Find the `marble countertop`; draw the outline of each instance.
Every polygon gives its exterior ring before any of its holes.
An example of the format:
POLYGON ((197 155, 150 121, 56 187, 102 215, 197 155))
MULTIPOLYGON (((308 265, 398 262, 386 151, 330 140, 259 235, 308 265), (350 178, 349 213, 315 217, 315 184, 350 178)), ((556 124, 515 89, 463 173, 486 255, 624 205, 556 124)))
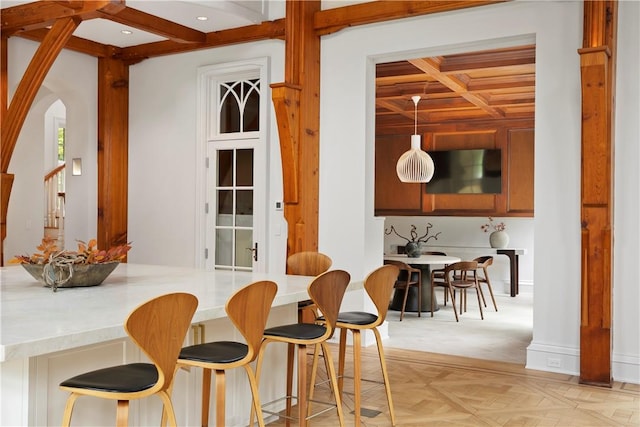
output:
MULTIPOLYGON (((186 292, 194 294, 200 301, 193 319, 193 323, 227 316, 224 309, 226 301, 234 292, 247 284, 262 280, 271 280, 277 283, 278 291, 273 305, 278 306, 308 299, 307 287, 312 277, 247 272, 209 271, 186 268, 148 265, 120 264, 101 285, 90 287, 60 288, 55 292, 36 281, 19 265, 0 268, 0 310, 1 316, 0 361, 30 357, 126 337, 123 325, 126 318, 133 309, 147 300, 162 294, 174 292, 186 292)), ((362 288, 362 283, 356 284, 351 289, 362 288)))

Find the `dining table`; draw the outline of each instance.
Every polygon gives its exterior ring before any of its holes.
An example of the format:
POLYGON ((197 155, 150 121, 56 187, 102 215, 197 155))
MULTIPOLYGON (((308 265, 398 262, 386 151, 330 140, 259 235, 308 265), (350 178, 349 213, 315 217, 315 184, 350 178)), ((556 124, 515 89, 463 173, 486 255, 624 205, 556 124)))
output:
MULTIPOLYGON (((461 258, 453 256, 442 255, 422 254, 418 257, 410 257, 405 254, 384 255, 383 260, 401 261, 413 267, 421 269, 422 283, 422 287, 420 307, 420 312, 431 312, 431 287, 430 278, 431 266, 439 266, 443 267, 450 264, 461 261, 461 258)), ((418 312, 418 291, 417 287, 410 287, 408 292, 405 312, 418 312)), ((404 291, 400 289, 396 289, 389 307, 390 310, 401 311, 404 295, 404 291)), ((437 299, 434 302, 434 311, 438 310, 437 299)))

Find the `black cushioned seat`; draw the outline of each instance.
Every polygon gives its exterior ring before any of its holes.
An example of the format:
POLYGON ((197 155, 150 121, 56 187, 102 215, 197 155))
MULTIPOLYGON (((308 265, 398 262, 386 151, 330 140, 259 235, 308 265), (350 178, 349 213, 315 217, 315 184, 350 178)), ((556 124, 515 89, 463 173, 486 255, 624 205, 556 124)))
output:
POLYGON ((284 338, 308 340, 315 339, 323 336, 326 332, 326 327, 323 325, 300 323, 283 325, 266 329, 264 335, 284 338))
POLYGON ((156 385, 158 378, 158 373, 156 368, 153 364, 143 363, 134 363, 130 364, 105 368, 81 374, 61 382, 60 386, 94 390, 121 393, 132 393, 146 390, 156 385))
POLYGON ((190 346, 183 348, 178 359, 185 360, 190 360, 217 363, 231 363, 240 360, 246 356, 248 352, 248 346, 244 343, 228 341, 222 341, 218 342, 213 342, 190 346))

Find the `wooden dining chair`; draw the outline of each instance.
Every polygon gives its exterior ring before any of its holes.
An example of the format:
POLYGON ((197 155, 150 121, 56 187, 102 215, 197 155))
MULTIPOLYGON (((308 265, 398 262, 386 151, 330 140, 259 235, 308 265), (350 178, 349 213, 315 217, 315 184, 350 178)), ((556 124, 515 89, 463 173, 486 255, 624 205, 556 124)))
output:
MULTIPOLYGON (((483 315, 481 297, 481 291, 478 284, 476 273, 478 267, 476 261, 460 261, 449 265, 444 269, 445 287, 451 299, 453 309, 456 321, 459 321, 459 315, 456 309, 456 301, 455 292, 460 290, 459 297, 460 315, 466 310, 466 291, 470 289, 475 289, 477 297, 481 319, 483 319, 483 315)), ((436 285, 432 282, 431 286, 432 300, 432 317, 434 308, 433 303, 434 299, 435 287, 440 285, 436 285)))
POLYGON ((498 311, 496 302, 490 281, 488 271, 488 267, 493 264, 493 256, 481 256, 474 259, 478 264, 478 268, 476 274, 481 296, 485 307, 487 307, 484 295, 482 291, 482 285, 486 284, 490 294, 493 304, 494 308, 496 312, 498 311))
POLYGON ((163 419, 167 420, 172 427, 177 425, 176 419, 170 395, 170 390, 178 358, 198 303, 196 296, 186 293, 172 293, 155 298, 134 309, 125 322, 125 330, 134 343, 138 346, 151 361, 151 363, 132 363, 101 369, 78 375, 62 382, 59 387, 63 390, 70 392, 63 415, 62 426, 69 426, 75 402, 81 396, 90 396, 117 401, 116 426, 126 427, 128 423, 129 401, 157 394, 163 402, 163 419))
MULTIPOLYGON (((329 270, 332 264, 331 258, 327 255, 319 252, 309 251, 303 251, 290 255, 287 259, 287 274, 307 276, 317 276, 329 270)), ((317 308, 310 299, 298 302, 298 319, 300 323, 307 322, 312 322, 318 315, 317 308)))
POLYGON ((256 377, 250 363, 254 361, 258 354, 269 313, 277 291, 277 283, 270 281, 258 281, 243 287, 230 297, 225 306, 226 313, 237 329, 244 336, 245 343, 230 341, 216 341, 193 345, 183 348, 179 357, 178 366, 196 367, 203 368, 201 420, 201 426, 209 426, 209 410, 211 386, 211 373, 215 371, 216 409, 216 426, 221 427, 225 425, 225 374, 227 370, 240 367, 245 369, 253 399, 252 411, 256 411, 260 427, 264 427, 264 421, 261 409, 256 377))
POLYGON ((400 319, 401 322, 403 319, 406 307, 408 294, 411 287, 416 287, 418 292, 417 307, 418 317, 421 317, 422 293, 422 270, 418 268, 415 268, 401 261, 391 260, 385 260, 384 264, 389 265, 393 265, 397 267, 399 272, 394 284, 394 289, 404 290, 403 301, 401 308, 400 319))

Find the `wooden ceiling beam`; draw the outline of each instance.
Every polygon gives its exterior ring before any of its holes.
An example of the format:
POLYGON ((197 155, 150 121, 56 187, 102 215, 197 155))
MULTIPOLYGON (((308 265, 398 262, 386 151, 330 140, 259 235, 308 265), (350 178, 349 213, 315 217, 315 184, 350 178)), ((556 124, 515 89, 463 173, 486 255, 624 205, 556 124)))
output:
POLYGON ((272 21, 266 21, 260 24, 252 25, 236 28, 208 33, 206 33, 206 39, 203 43, 191 44, 178 43, 174 41, 165 41, 143 44, 130 47, 122 48, 118 56, 122 59, 134 61, 154 57, 223 46, 255 41, 271 39, 284 39, 285 35, 285 18, 272 21))
POLYGON ((52 25, 59 19, 71 17, 75 17, 81 20, 92 19, 97 17, 96 13, 101 11, 111 13, 115 13, 125 8, 125 0, 75 1, 47 1, 43 0, 2 9, 2 16, 0 27, 3 36, 8 37, 24 31, 39 29, 45 28, 52 25))
MULTIPOLYGON (((75 36, 70 36, 64 48, 70 50, 100 58, 113 56, 118 54, 121 49, 113 46, 103 44, 75 36)), ((42 41, 50 30, 42 28, 44 29, 40 29, 27 31, 19 33, 20 37, 38 42, 42 41)))
POLYGON ((206 33, 201 32, 165 19, 134 9, 129 7, 125 7, 120 10, 105 10, 99 12, 100 17, 125 25, 132 27, 167 38, 174 42, 181 43, 204 43, 207 37, 206 33))
POLYGON ((505 2, 511 0, 477 0, 473 1, 463 0, 405 1, 382 0, 323 10, 316 13, 314 20, 315 31, 319 35, 327 35, 348 27, 387 21, 396 19, 450 11, 505 2))
POLYGON ((466 83, 461 81, 458 79, 440 72, 439 63, 437 58, 422 58, 420 59, 410 60, 409 62, 426 73, 430 74, 437 80, 449 88, 454 92, 487 113, 492 117, 497 118, 504 118, 504 113, 497 109, 490 106, 483 97, 470 92, 468 90, 466 83))

